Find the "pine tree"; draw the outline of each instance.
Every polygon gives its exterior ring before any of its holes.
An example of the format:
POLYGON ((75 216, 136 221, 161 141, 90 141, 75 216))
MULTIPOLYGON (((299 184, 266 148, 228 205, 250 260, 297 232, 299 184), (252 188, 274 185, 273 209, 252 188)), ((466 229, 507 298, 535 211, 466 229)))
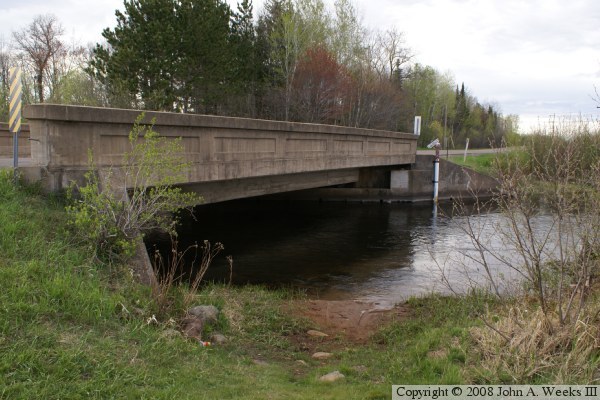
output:
POLYGON ((176 68, 177 58, 178 33, 175 12, 175 0, 131 0, 124 2, 125 12, 116 11, 117 25, 113 30, 105 29, 102 34, 106 41, 106 45, 96 45, 89 70, 94 75, 106 86, 113 105, 136 107, 157 110, 171 110, 175 101, 176 79, 173 72, 176 68))
POLYGON ((111 105, 136 107, 155 110, 194 112, 218 112, 217 106, 228 92, 227 88, 234 79, 234 62, 230 44, 230 25, 231 11, 228 5, 221 0, 125 0, 125 11, 116 11, 117 25, 114 30, 104 29, 103 36, 108 44, 96 46, 88 71, 105 84, 111 97, 111 105))

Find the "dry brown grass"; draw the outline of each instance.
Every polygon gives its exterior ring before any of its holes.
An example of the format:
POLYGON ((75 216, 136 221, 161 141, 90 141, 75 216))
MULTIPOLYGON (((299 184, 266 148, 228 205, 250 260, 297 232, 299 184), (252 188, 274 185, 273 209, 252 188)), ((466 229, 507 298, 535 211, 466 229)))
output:
POLYGON ((529 310, 520 304, 507 309, 503 315, 487 316, 490 320, 495 318, 496 322, 488 323, 488 327, 481 327, 472 328, 470 333, 478 346, 478 351, 481 357, 481 376, 509 376, 515 384, 535 381, 539 378, 543 381, 558 384, 590 383, 598 379, 593 376, 598 366, 593 360, 598 354, 600 343, 600 333, 598 315, 599 311, 598 306, 586 309, 575 323, 560 325, 558 317, 546 314, 540 309, 529 310))

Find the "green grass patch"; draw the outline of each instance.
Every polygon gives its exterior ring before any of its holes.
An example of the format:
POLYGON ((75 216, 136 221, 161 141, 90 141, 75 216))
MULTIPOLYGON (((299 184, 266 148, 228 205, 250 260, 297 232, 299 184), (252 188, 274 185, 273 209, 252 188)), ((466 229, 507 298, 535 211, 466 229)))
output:
POLYGON ((496 159, 496 154, 482 154, 478 155, 471 155, 466 157, 466 159, 462 156, 450 156, 449 161, 459 165, 467 167, 476 171, 483 174, 493 176, 494 174, 494 163, 496 159))
POLYGON ((450 156, 449 161, 469 168, 486 175, 497 177, 499 171, 509 172, 517 165, 526 165, 529 161, 529 155, 522 149, 515 149, 517 150, 504 151, 499 153, 487 154, 470 155, 465 158, 462 156, 450 156))

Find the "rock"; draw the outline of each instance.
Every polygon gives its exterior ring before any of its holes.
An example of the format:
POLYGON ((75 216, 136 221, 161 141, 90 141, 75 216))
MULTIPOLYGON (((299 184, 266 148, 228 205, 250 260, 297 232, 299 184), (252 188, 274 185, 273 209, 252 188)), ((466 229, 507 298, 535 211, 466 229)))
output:
POLYGON ((213 333, 211 336, 211 342, 217 345, 221 345, 226 343, 228 341, 227 337, 222 334, 218 333, 213 333))
POLYGON ((306 361, 302 360, 296 360, 296 364, 297 363, 303 366, 308 366, 308 363, 306 361))
POLYGON ((182 332, 184 336, 195 339, 200 341, 203 328, 203 322, 200 318, 196 317, 191 317, 189 318, 185 318, 182 322, 182 332))
POLYGON ((255 365, 264 366, 268 366, 269 364, 265 361, 257 359, 253 359, 252 361, 255 365))
POLYGON ((324 375, 319 378, 319 381, 326 382, 334 382, 345 378, 345 376, 338 371, 334 371, 330 373, 325 375, 324 375))
POLYGON ((187 313, 200 319, 203 324, 212 324, 217 322, 219 311, 215 306, 209 305, 200 305, 189 309, 187 313))
POLYGON ((312 355, 312 357, 313 359, 322 360, 331 358, 333 355, 332 353, 322 352, 317 352, 312 355))
POLYGON ((315 337, 325 337, 330 336, 322 332, 314 330, 310 330, 306 333, 310 336, 315 337))

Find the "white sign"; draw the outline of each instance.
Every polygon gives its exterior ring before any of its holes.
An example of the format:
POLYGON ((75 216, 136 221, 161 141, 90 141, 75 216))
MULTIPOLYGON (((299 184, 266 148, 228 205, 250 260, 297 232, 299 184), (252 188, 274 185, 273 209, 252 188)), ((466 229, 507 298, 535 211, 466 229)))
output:
POLYGON ((421 116, 415 116, 414 125, 414 135, 420 135, 421 131, 421 116))

